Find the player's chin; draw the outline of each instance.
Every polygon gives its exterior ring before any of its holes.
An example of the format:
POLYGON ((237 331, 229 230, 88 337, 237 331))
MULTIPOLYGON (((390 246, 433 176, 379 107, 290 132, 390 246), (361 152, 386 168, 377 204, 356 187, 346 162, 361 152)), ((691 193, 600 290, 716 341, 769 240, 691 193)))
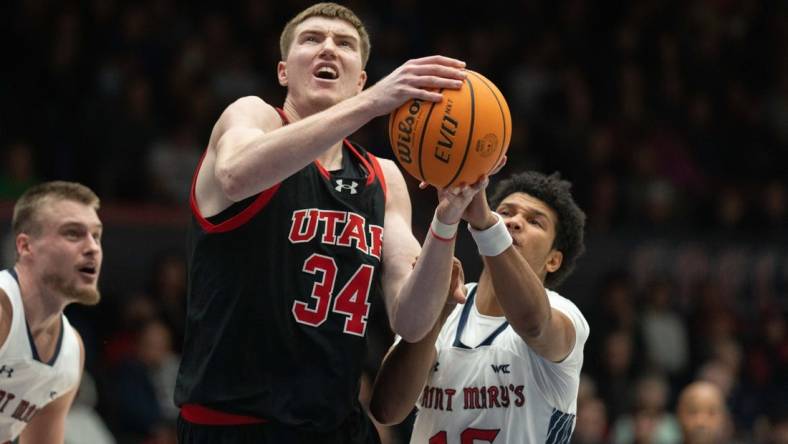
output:
POLYGON ((73 300, 71 301, 81 304, 90 306, 95 305, 99 303, 101 299, 101 295, 99 289, 94 285, 86 285, 79 288, 74 288, 69 297, 73 300))

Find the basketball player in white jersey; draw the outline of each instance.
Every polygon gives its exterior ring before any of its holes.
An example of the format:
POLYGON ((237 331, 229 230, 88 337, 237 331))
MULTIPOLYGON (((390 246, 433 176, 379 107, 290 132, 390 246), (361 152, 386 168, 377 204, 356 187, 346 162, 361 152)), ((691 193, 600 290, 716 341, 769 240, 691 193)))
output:
POLYGON ((374 387, 370 409, 376 419, 385 424, 399 423, 410 413, 415 402, 419 409, 410 443, 441 444, 568 443, 573 432, 580 372, 583 361, 583 348, 589 333, 588 323, 572 302, 551 290, 570 273, 583 249, 583 232, 585 216, 572 199, 569 183, 556 174, 548 176, 533 172, 514 175, 500 184, 491 200, 497 212, 491 211, 484 192, 478 193, 463 216, 482 256, 484 267, 478 284, 466 284, 467 303, 454 307, 449 303, 435 329, 423 340, 413 344, 400 339, 385 358, 374 387))
POLYGON ((15 267, 0 272, 0 443, 18 442, 22 444, 63 443, 65 418, 77 391, 84 363, 84 348, 81 338, 63 314, 63 309, 72 302, 93 305, 100 300, 97 284, 102 261, 101 235, 102 225, 97 215, 99 200, 91 190, 80 184, 68 182, 48 182, 33 187, 24 193, 15 204, 12 221, 17 257, 15 267))

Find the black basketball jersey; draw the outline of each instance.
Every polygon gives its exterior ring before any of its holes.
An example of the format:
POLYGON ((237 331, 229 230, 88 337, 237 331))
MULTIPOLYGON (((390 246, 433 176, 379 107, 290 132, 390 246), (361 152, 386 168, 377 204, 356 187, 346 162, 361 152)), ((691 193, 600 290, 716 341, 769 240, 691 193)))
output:
POLYGON ((196 403, 229 413, 255 416, 306 429, 327 430, 337 427, 357 403, 359 379, 366 350, 367 319, 373 304, 381 304, 381 263, 385 200, 385 182, 376 158, 348 141, 343 142, 343 168, 329 173, 317 160, 266 191, 234 205, 208 221, 197 210, 192 184, 192 218, 189 236, 189 290, 184 350, 175 393, 176 404, 196 403))

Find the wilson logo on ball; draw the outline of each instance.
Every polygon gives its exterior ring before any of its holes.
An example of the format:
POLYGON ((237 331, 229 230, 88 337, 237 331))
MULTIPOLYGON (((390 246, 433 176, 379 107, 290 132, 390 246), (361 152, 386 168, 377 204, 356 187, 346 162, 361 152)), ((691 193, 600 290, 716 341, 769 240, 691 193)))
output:
POLYGON ((397 135, 396 142, 392 138, 392 144, 395 148, 397 158, 400 162, 410 164, 413 160, 411 156, 414 126, 417 122, 417 118, 421 110, 422 101, 415 99, 408 103, 407 116, 401 121, 397 123, 397 135))
POLYGON ((473 71, 466 70, 466 80, 459 90, 442 89, 443 99, 440 103, 428 102, 415 99, 405 103, 391 114, 389 122, 389 139, 397 160, 406 171, 417 179, 442 188, 476 182, 481 175, 489 173, 507 151, 511 138, 512 126, 509 108, 503 96, 496 86, 483 76, 473 71))

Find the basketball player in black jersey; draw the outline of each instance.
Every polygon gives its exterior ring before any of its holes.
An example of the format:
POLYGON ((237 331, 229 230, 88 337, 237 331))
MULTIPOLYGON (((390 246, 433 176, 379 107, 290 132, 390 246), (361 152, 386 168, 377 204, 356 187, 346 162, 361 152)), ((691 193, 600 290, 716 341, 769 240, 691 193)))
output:
POLYGON ((393 329, 407 341, 416 341, 425 336, 439 315, 450 287, 454 232, 465 208, 485 182, 440 192, 431 232, 421 248, 411 232, 411 206, 403 176, 393 161, 379 160, 345 138, 373 118, 386 114, 411 98, 435 102, 441 99, 440 88, 459 89, 465 76, 462 61, 435 55, 409 61, 365 91, 367 76, 363 70, 369 55, 369 39, 362 23, 348 8, 324 2, 304 10, 287 24, 280 39, 282 59, 277 68, 278 80, 288 93, 281 110, 256 97, 243 97, 230 105, 215 124, 205 153, 195 173, 191 194, 192 221, 189 238, 189 300, 183 357, 174 398, 181 409, 178 432, 181 443, 378 443, 378 438, 357 400, 362 361, 365 353, 368 316, 373 304, 384 304, 393 329))

